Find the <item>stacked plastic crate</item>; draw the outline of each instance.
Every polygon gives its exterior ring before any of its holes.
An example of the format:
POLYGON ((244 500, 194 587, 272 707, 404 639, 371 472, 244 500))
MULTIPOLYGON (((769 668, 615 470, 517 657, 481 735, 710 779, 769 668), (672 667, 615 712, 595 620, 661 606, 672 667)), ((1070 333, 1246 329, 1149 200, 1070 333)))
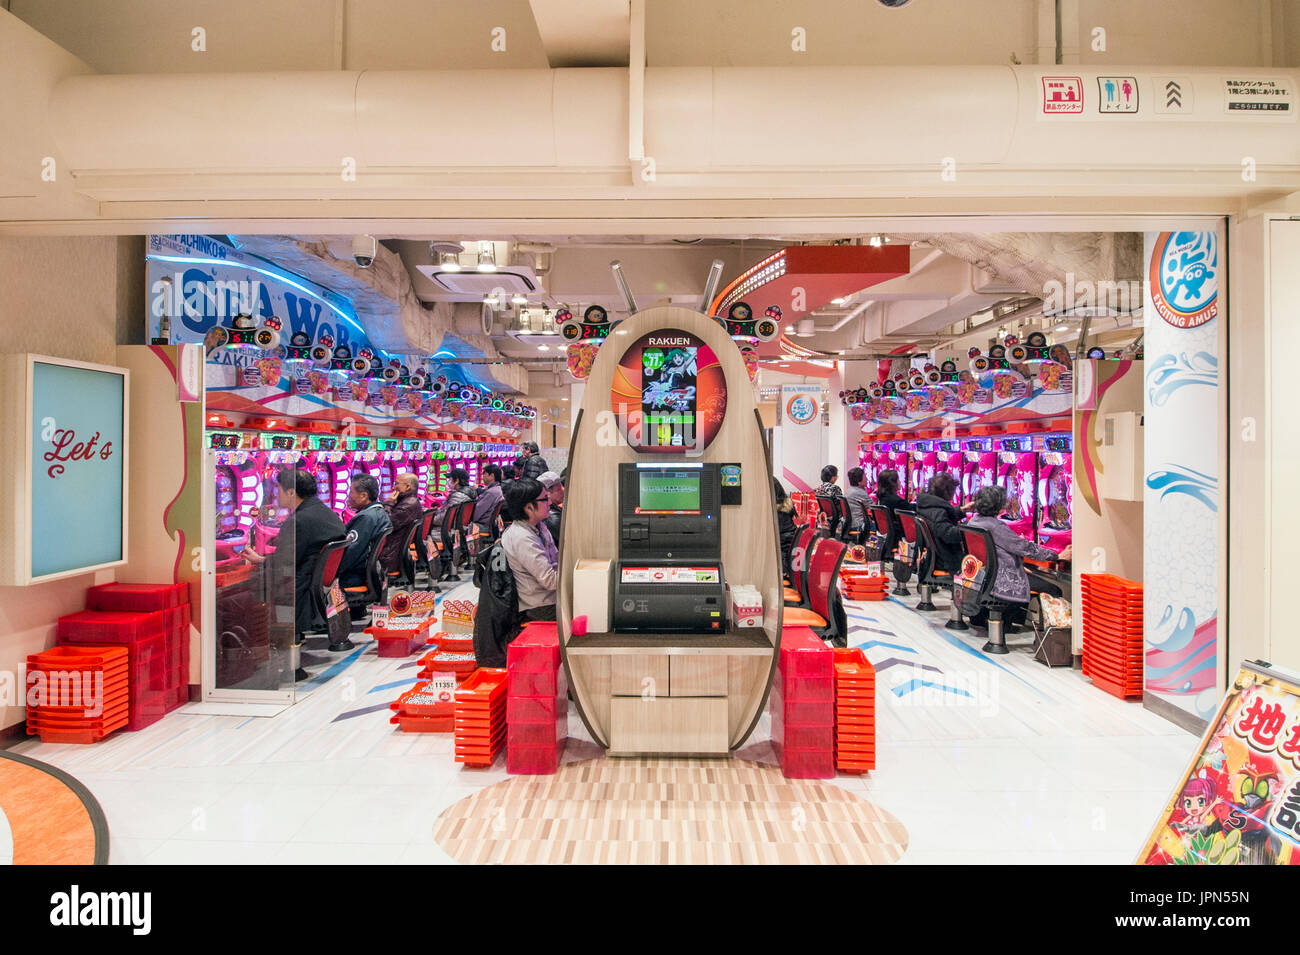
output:
POLYGON ((64 646, 93 647, 121 646, 127 650, 128 658, 129 708, 127 730, 140 730, 156 722, 168 711, 168 690, 166 617, 162 612, 138 613, 87 610, 60 618, 57 625, 58 642, 64 646))
POLYGON ((189 600, 189 585, 183 584, 112 583, 90 588, 87 592, 87 610, 109 613, 162 613, 165 638, 165 663, 164 692, 167 711, 173 709, 189 700, 190 640, 192 616, 189 600))
POLYGON ((455 692, 454 721, 455 761, 473 766, 490 767, 505 744, 507 671, 503 668, 478 668, 455 692))
POLYGON ((40 735, 42 743, 92 743, 127 725, 129 716, 128 653, 126 647, 57 647, 27 657, 27 735, 40 735))
POLYGON ((834 659, 831 649, 807 627, 792 627, 783 629, 777 670, 769 698, 772 746, 786 778, 831 778, 835 775, 834 756, 834 659))
POLYGON ((1083 672, 1099 688, 1122 699, 1143 697, 1143 668, 1143 586, 1139 583, 1108 574, 1081 574, 1083 613, 1083 672))
POLYGON ((507 649, 507 771, 512 774, 550 774, 556 772, 567 738, 567 681, 561 668, 560 649, 555 623, 529 623, 507 649))
POLYGON ((835 767, 841 772, 858 773, 874 770, 876 750, 875 705, 875 670, 861 649, 835 649, 834 653, 835 665, 835 767))

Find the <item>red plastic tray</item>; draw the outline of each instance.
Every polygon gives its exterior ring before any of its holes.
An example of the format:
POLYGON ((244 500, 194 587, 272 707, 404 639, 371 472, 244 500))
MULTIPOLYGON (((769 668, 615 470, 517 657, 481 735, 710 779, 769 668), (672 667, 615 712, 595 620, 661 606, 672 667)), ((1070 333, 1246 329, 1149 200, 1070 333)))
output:
POLYGON ((833 702, 835 697, 834 690, 834 678, 830 676, 815 678, 807 677, 789 678, 778 670, 774 678, 774 686, 779 683, 781 695, 788 702, 833 702))
POLYGON ((29 735, 40 735, 42 742, 68 744, 88 744, 97 742, 123 726, 126 721, 122 723, 108 728, 93 727, 85 728, 53 728, 45 726, 34 727, 29 724, 27 731, 29 735))
POLYGON ((129 644, 166 634, 168 630, 165 613, 160 611, 147 613, 130 612, 93 611, 88 610, 58 618, 57 635, 59 643, 84 644, 109 644, 114 645, 129 644))
POLYGON ((506 695, 507 683, 507 674, 504 668, 478 668, 456 691, 455 698, 458 703, 490 703, 506 695))
POLYGON ((556 721, 549 723, 507 723, 507 736, 509 744, 532 745, 555 745, 559 740, 567 737, 567 724, 556 721))
POLYGON ((453 634, 440 631, 430 635, 427 639, 427 644, 434 646, 445 652, 464 653, 474 652, 472 635, 453 634))
POLYGON ((127 647, 117 646, 57 646, 36 654, 27 655, 27 670, 38 669, 108 669, 117 664, 126 665, 128 661, 127 647))
POLYGON ((568 706, 567 696, 562 694, 552 697, 523 697, 507 694, 507 720, 509 724, 524 723, 554 723, 567 718, 568 706))
POLYGON ((87 609, 94 610, 140 612, 152 612, 176 607, 189 602, 188 584, 158 584, 117 582, 88 588, 86 597, 87 609))
POLYGON ((390 708, 408 716, 452 716, 454 709, 454 694, 449 694, 443 702, 420 702, 419 698, 430 696, 429 683, 422 681, 403 693, 390 706, 390 708))
POLYGON ((453 720, 451 716, 440 717, 434 716, 414 716, 400 713, 390 717, 390 724, 399 725, 403 732, 453 732, 453 720))
POLYGON ((778 757, 785 778, 833 778, 835 774, 834 753, 830 750, 800 750, 774 746, 774 750, 779 748, 778 757))

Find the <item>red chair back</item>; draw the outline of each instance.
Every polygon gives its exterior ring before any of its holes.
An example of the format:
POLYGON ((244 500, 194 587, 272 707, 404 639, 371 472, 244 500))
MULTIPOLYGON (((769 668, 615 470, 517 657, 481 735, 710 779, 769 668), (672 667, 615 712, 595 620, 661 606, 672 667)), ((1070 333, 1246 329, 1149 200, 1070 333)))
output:
POLYGON ((795 543, 791 552, 791 587, 800 594, 801 601, 807 601, 806 577, 811 555, 811 551, 816 534, 816 528, 811 522, 797 533, 795 543))
POLYGON ((838 598, 837 582, 840 568, 847 551, 847 545, 842 541, 830 537, 817 540, 809 564, 807 591, 810 609, 833 625, 835 617, 831 603, 838 598))
POLYGON ((878 533, 888 537, 891 530, 888 509, 881 505, 868 505, 868 510, 874 521, 878 533))
POLYGON ((321 575, 319 584, 322 589, 328 589, 332 586, 337 578, 346 547, 347 541, 345 539, 325 544, 318 559, 321 561, 321 575))
POLYGON ((963 525, 958 527, 961 532, 967 554, 973 556, 987 567, 990 563, 987 530, 963 525))
POLYGON ((453 526, 465 531, 470 526, 475 505, 475 501, 471 500, 459 505, 459 511, 454 521, 453 526))
POLYGON ((433 523, 436 515, 436 510, 431 508, 424 510, 420 527, 420 539, 425 540, 431 536, 433 523))
POLYGON ((836 516, 836 512, 835 497, 828 495, 822 495, 818 494, 816 498, 819 513, 826 516, 829 519, 836 516))
POLYGON ((917 533, 915 520, 915 516, 913 513, 900 510, 896 512, 902 528, 904 539, 911 545, 917 544, 917 533))

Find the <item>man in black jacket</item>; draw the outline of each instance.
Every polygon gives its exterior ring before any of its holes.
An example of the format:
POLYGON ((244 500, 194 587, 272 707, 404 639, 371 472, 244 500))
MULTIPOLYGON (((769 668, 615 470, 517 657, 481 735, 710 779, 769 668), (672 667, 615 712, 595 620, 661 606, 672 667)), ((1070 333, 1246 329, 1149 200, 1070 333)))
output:
POLYGON ((551 469, 545 460, 540 455, 540 449, 536 442, 528 442, 523 445, 524 455, 524 477, 536 479, 551 469))
POLYGON ((961 510, 950 503, 957 486, 957 480, 947 471, 936 475, 930 480, 927 493, 919 494, 916 501, 917 515, 928 522, 932 531, 936 550, 934 569, 955 573, 960 567, 964 551, 961 532, 958 527, 964 515, 961 510))
MULTIPOLYGON (((308 471, 300 469, 284 469, 279 472, 276 479, 279 490, 278 506, 293 510, 282 525, 278 540, 287 540, 286 533, 291 535, 294 542, 292 568, 288 566, 289 552, 277 550, 270 555, 272 574, 292 574, 295 581, 295 627, 298 634, 316 630, 325 624, 315 609, 316 603, 311 594, 312 579, 317 556, 327 542, 341 539, 346 535, 343 522, 334 511, 318 498, 316 478, 308 471)), ((252 548, 245 548, 242 555, 251 562, 260 563, 267 558, 253 552, 252 548)))

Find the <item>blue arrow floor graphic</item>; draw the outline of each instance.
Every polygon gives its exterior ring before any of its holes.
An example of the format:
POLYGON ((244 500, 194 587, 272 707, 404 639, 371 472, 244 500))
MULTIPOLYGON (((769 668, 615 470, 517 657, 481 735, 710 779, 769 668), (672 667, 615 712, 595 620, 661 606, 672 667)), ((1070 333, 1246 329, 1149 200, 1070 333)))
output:
POLYGON ((929 687, 941 690, 946 692, 973 698, 971 693, 964 690, 928 681, 917 679, 913 679, 907 682, 891 689, 896 696, 901 697, 922 687, 929 687))
POLYGON ((862 649, 864 652, 869 649, 876 647, 884 647, 895 650, 912 653, 917 653, 915 649, 906 646, 873 640, 856 646, 855 649, 862 649))
POLYGON ((944 672, 938 667, 891 657, 878 663, 872 664, 877 674, 881 671, 895 665, 902 665, 910 667, 917 670, 926 670, 938 673, 944 672))
POLYGON ((336 722, 363 715, 389 709, 390 704, 386 702, 342 713, 330 722, 336 722))

